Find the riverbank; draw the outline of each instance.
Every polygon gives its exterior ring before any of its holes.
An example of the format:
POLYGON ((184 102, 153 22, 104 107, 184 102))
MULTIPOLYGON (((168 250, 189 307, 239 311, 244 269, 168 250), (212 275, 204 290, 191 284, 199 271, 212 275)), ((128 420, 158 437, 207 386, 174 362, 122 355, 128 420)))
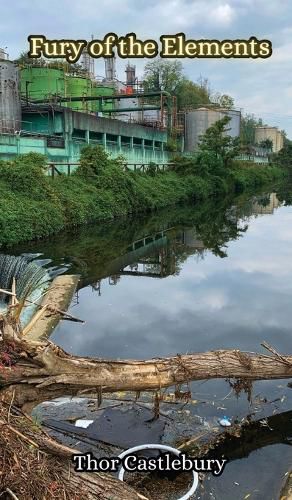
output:
POLYGON ((127 172, 122 171, 119 160, 113 160, 99 147, 86 147, 81 158, 81 164, 76 173, 69 177, 63 176, 52 179, 45 175, 45 157, 31 153, 21 156, 12 162, 0 162, 0 246, 4 247, 26 241, 43 238, 67 229, 97 221, 104 221, 131 214, 151 212, 165 207, 188 202, 198 202, 206 199, 225 195, 231 192, 240 192, 253 189, 262 185, 281 179, 284 175, 282 170, 278 167, 241 164, 236 162, 222 174, 199 173, 182 170, 181 165, 173 171, 157 173, 150 169, 149 173, 127 172))

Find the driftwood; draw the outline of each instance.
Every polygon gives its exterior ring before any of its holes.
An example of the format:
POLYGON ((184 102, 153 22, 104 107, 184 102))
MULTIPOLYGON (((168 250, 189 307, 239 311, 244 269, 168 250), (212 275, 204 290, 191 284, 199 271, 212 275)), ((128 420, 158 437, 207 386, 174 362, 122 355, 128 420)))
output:
POLYGON ((22 337, 18 329, 3 317, 1 329, 3 334, 4 341, 13 342, 15 346, 15 352, 12 357, 0 371, 0 396, 10 389, 9 394, 13 390, 15 403, 20 405, 33 401, 37 402, 63 395, 74 395, 86 390, 99 393, 131 390, 133 391, 154 390, 195 380, 215 378, 254 380, 267 379, 279 379, 292 377, 292 356, 282 356, 265 343, 264 345, 272 354, 259 354, 243 352, 236 350, 221 350, 140 361, 136 360, 125 360, 121 361, 85 358, 71 355, 50 342, 26 342, 22 337))
POLYGON ((49 311, 53 314, 58 314, 62 316, 63 318, 61 319, 65 319, 84 324, 86 322, 85 321, 70 314, 66 311, 64 311, 56 307, 47 304, 43 306, 38 302, 27 299, 25 299, 25 303, 33 304, 39 307, 45 307, 49 311))

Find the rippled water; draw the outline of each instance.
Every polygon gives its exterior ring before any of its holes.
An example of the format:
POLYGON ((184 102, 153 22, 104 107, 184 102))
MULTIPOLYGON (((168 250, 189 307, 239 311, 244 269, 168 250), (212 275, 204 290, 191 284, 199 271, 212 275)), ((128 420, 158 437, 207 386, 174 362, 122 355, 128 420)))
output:
MULTIPOLYGON (((197 351, 230 348, 264 352, 261 344, 264 340, 284 353, 291 353, 292 321, 292 207, 289 203, 289 194, 264 193, 257 197, 206 203, 196 207, 181 207, 148 217, 128 219, 92 226, 72 234, 60 236, 50 241, 31 245, 29 250, 43 253, 45 258, 50 258, 56 266, 69 266, 68 272, 81 274, 79 290, 71 303, 70 313, 86 320, 86 324, 62 322, 50 338, 73 354, 115 358, 145 358, 197 351)), ((269 444, 259 442, 254 450, 242 449, 232 460, 221 477, 208 481, 202 498, 232 499, 237 498, 276 499, 285 473, 292 465, 291 447, 286 442, 292 435, 292 413, 284 420, 282 437, 269 444)), ((243 392, 238 398, 231 392, 229 384, 224 379, 192 383, 193 396, 199 401, 195 412, 212 424, 224 415, 239 419, 251 413, 256 419, 291 410, 292 389, 287 388, 287 380, 254 382, 251 403, 243 392)))

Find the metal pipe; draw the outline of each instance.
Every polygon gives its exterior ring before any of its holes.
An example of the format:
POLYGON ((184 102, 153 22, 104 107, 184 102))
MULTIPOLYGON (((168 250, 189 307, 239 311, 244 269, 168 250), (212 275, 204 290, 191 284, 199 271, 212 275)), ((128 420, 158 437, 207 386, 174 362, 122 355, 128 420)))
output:
MULTIPOLYGON (((167 97, 172 97, 169 93, 165 91, 156 91, 154 92, 148 92, 128 94, 120 94, 105 96, 86 96, 64 97, 60 97, 60 102, 69 102, 67 101, 76 102, 81 101, 85 100, 85 101, 106 100, 113 100, 128 99, 146 97, 155 97, 163 95, 167 97)), ((37 99, 32 101, 33 103, 38 104, 44 103, 48 103, 52 102, 52 99, 37 99)))
POLYGON ((114 108, 112 110, 106 109, 101 109, 102 112, 107 113, 111 112, 112 113, 119 113, 135 111, 140 111, 155 110, 159 110, 160 108, 160 106, 156 106, 146 107, 140 106, 142 107, 136 107, 122 108, 118 109, 114 108))

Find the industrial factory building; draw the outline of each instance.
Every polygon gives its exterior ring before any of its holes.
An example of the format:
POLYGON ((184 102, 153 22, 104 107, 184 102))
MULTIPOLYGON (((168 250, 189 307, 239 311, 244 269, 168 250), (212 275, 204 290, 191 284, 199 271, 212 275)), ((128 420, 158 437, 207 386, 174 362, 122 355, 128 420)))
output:
POLYGON ((277 127, 265 126, 260 126, 255 128, 255 143, 258 144, 268 139, 272 141, 273 145, 273 152, 278 152, 283 148, 284 142, 284 138, 283 134, 277 127))
POLYGON ((169 112, 161 106, 161 92, 153 93, 160 104, 147 104, 147 95, 136 88, 135 71, 133 67, 127 68, 127 81, 124 85, 116 81, 113 61, 106 62, 106 74, 103 82, 96 81, 88 67, 81 75, 66 72, 65 67, 57 68, 46 66, 29 66, 20 68, 9 59, 2 49, 0 53, 0 159, 11 159, 17 155, 32 152, 44 154, 49 162, 68 163, 78 162, 82 147, 86 144, 100 144, 114 156, 122 155, 128 163, 167 163, 168 157, 165 147, 167 140, 167 130, 165 124, 165 115, 171 116, 169 112), (146 122, 144 113, 156 110, 158 119, 153 123, 146 122))

